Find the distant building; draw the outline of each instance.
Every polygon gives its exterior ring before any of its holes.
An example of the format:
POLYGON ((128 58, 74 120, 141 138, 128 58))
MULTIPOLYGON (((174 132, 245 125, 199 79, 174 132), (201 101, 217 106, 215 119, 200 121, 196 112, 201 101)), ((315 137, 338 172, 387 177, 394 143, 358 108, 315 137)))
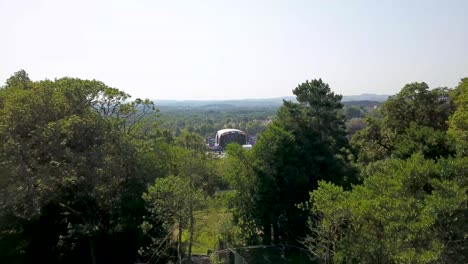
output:
POLYGON ((217 130, 215 141, 215 147, 219 147, 224 148, 229 144, 232 143, 236 143, 242 145, 248 144, 247 143, 247 135, 244 131, 236 129, 223 129, 218 131, 217 130))
POLYGON ((250 144, 245 144, 247 145, 242 145, 243 148, 247 150, 251 150, 253 146, 250 144))

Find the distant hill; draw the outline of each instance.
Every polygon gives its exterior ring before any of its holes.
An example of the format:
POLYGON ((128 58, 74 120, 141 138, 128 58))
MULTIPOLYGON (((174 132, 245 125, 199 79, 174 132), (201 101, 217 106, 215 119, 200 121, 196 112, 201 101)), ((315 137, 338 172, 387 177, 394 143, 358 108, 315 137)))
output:
POLYGON ((390 95, 386 95, 370 94, 362 94, 360 95, 345 95, 342 100, 343 102, 352 101, 372 101, 383 102, 387 100, 390 95))
MULTIPOLYGON (((289 100, 294 101, 296 100, 294 96, 286 96, 284 97, 271 98, 259 99, 250 99, 228 100, 180 100, 182 101, 174 100, 154 100, 157 107, 162 108, 167 108, 165 107, 174 108, 230 108, 245 107, 249 108, 254 107, 277 107, 281 106, 284 100, 289 100)), ((390 95, 364 94, 360 95, 355 95, 343 96, 342 102, 361 101, 384 102, 390 95)))
POLYGON ((295 97, 280 97, 276 98, 256 99, 225 100, 184 100, 180 101, 174 100, 154 100, 157 107, 165 107, 188 108, 225 108, 248 107, 278 107, 282 105, 283 99, 288 100, 295 100, 295 97))
POLYGON ((363 100, 359 101, 355 100, 357 101, 343 101, 343 105, 345 106, 349 106, 353 105, 358 106, 370 107, 377 106, 383 103, 378 101, 363 100))

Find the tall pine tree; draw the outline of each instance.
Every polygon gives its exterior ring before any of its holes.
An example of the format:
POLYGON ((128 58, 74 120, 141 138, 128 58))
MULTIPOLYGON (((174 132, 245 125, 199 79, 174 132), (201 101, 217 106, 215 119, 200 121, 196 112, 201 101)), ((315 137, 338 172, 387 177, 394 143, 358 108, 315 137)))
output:
POLYGON ((264 233, 263 243, 270 244, 272 236, 275 243, 285 242, 296 243, 307 231, 306 225, 308 210, 299 209, 298 205, 309 201, 309 192, 316 189, 319 180, 325 180, 341 185, 349 185, 354 177, 354 172, 347 161, 349 143, 346 136, 345 123, 345 118, 342 113, 341 95, 334 94, 330 89, 329 85, 320 79, 304 82, 292 91, 297 96, 297 102, 285 101, 278 113, 278 117, 262 136, 255 148, 256 159, 255 168, 257 176, 255 202, 264 233))

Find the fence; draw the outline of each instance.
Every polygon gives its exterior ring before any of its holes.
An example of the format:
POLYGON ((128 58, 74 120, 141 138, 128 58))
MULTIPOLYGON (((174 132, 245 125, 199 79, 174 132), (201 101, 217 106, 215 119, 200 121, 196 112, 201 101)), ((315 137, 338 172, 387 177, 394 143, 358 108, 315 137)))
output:
POLYGON ((228 247, 227 249, 217 251, 216 254, 221 263, 232 264, 248 264, 245 258, 238 253, 237 252, 235 249, 232 249, 228 247))
POLYGON ((283 245, 262 245, 238 248, 229 248, 215 252, 222 263, 229 264, 261 264, 265 263, 282 264, 290 263, 307 264, 311 264, 316 263, 314 258, 306 249, 290 245, 281 244, 283 245))

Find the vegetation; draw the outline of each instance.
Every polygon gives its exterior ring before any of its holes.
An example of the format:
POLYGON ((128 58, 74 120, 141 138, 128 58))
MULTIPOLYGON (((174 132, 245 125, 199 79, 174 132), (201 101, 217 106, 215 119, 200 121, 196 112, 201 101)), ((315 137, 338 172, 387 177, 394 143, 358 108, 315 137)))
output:
POLYGON ((131 103, 124 102, 129 96, 100 82, 66 78, 32 82, 24 71, 20 71, 9 79, 6 86, 0 90, 0 149, 1 183, 0 218, 1 232, 0 243, 2 262, 66 262, 70 263, 130 261, 135 258, 136 252, 145 239, 138 227, 145 213, 141 194, 146 188, 146 183, 151 176, 142 171, 144 165, 139 160, 140 151, 136 147, 137 139, 133 139, 133 133, 142 134, 143 122, 135 123, 133 117, 138 116, 135 108, 141 106, 153 108, 148 101, 137 100, 131 103))
POLYGON ((322 181, 318 189, 312 192, 310 202, 313 206, 310 222, 311 233, 304 241, 304 245, 324 263, 463 263, 467 262, 466 241, 468 231, 466 227, 468 197, 467 166, 468 162, 462 138, 466 130, 458 116, 464 112, 463 99, 466 94, 466 78, 454 91, 445 88, 430 90, 425 83, 414 83, 406 85, 401 92, 384 103, 382 110, 383 120, 368 119, 368 126, 353 137, 352 142, 356 149, 363 183, 348 191, 332 183, 322 181))
POLYGON ((160 106, 161 112, 158 119, 158 125, 162 128, 172 132, 177 136, 185 129, 198 134, 205 138, 215 137, 216 131, 225 128, 234 128, 242 130, 250 135, 255 136, 264 131, 269 123, 273 119, 278 107, 276 105, 255 107, 251 106, 243 107, 237 107, 229 105, 206 105, 193 107, 160 106))
POLYGON ((319 79, 304 82, 293 89, 296 100, 284 100, 280 107, 268 105, 239 108, 216 104, 188 109, 166 106, 158 110, 152 101, 145 99, 130 100, 130 95, 97 81, 65 78, 32 82, 25 71, 19 71, 9 78, 0 90, 0 244, 0 263, 189 263, 199 255, 214 251, 211 260, 222 261, 235 251, 252 264, 264 261, 314 263, 467 263, 468 143, 468 79, 464 78, 456 88, 430 88, 424 83, 410 83, 382 104, 375 102, 341 103, 342 96, 334 93, 328 84, 319 79), (252 151, 234 144, 228 145, 225 156, 208 152, 206 139, 225 126, 242 129, 257 139, 252 151))

